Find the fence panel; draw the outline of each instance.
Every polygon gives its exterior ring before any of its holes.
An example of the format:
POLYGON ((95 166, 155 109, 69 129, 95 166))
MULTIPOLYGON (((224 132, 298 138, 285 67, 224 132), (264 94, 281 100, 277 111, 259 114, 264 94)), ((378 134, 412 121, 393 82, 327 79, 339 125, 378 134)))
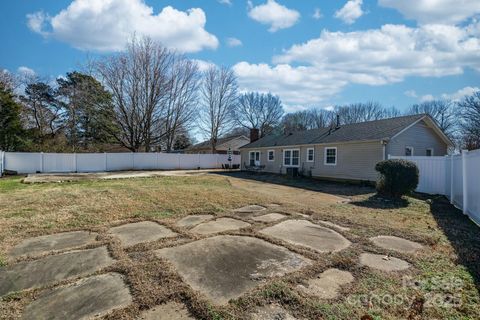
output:
POLYGON ((453 158, 453 170, 452 174, 453 184, 453 190, 452 194, 454 198, 450 199, 454 204, 460 208, 462 208, 463 202, 463 175, 462 171, 463 169, 462 160, 462 156, 460 155, 454 155, 453 158))
POLYGON ((108 166, 107 170, 110 171, 118 171, 133 170, 134 166, 134 153, 107 153, 107 166, 108 166))
POLYGON ((480 150, 470 151, 470 152, 466 154, 466 171, 468 174, 466 182, 467 196, 467 211, 470 216, 476 223, 480 225, 480 150))
POLYGON ((390 156, 391 159, 403 159, 415 162, 419 170, 419 183, 416 191, 433 194, 444 194, 446 187, 446 179, 445 174, 447 158, 445 157, 422 157, 424 156, 406 157, 390 156))
POLYGON ((42 153, 33 153, 11 152, 5 152, 4 161, 4 170, 8 170, 15 171, 21 173, 28 173, 43 172, 42 157, 42 153))
POLYGON ((107 163, 108 159, 105 153, 90 153, 86 154, 76 154, 77 160, 77 172, 97 172, 106 171, 107 167, 107 163))
POLYGON ((64 153, 64 154, 47 153, 43 153, 43 167, 42 172, 48 173, 59 172, 64 172, 62 173, 71 172, 76 172, 75 154, 64 153))
MULTIPOLYGON (((228 164, 228 155, 204 154, 180 154, 158 153, 89 153, 81 154, 65 153, 61 154, 49 153, 20 153, 4 152, 3 169, 15 171, 19 173, 31 173, 42 172, 46 173, 85 172, 113 171, 132 170, 161 170, 184 169, 206 169, 221 168, 223 164, 228 164)), ((240 156, 234 154, 232 164, 240 164, 240 156)))

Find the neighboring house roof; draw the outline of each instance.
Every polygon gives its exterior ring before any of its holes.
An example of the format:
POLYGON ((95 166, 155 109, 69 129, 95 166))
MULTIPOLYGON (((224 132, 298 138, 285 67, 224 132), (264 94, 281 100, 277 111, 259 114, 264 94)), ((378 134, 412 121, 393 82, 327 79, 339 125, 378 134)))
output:
MULTIPOLYGON (((219 138, 217 141, 217 145, 216 149, 221 148, 221 146, 228 143, 229 142, 240 138, 249 141, 249 138, 243 135, 238 135, 236 136, 232 136, 223 138, 219 138)), ((211 144, 210 139, 206 141, 202 142, 189 147, 185 150, 196 150, 207 149, 211 148, 211 144)))
POLYGON ((425 114, 419 114, 365 122, 359 123, 342 125, 337 128, 324 128, 295 132, 288 134, 266 136, 254 142, 241 147, 241 149, 250 148, 300 145, 321 144, 343 142, 355 142, 388 139, 390 139, 422 120, 426 120, 449 146, 453 144, 438 127, 435 121, 429 116, 425 114))

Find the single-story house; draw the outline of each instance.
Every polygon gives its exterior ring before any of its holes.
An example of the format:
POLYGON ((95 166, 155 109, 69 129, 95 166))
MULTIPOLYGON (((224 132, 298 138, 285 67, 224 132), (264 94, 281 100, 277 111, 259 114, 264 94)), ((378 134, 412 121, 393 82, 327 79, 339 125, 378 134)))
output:
MULTIPOLYGON (((251 142, 249 138, 243 135, 236 135, 238 136, 233 136, 221 138, 217 139, 216 150, 216 154, 226 154, 230 148, 233 154, 240 154, 239 148, 251 142)), ((208 140, 191 146, 184 151, 185 153, 196 154, 211 154, 212 152, 211 142, 208 140)))
POLYGON ((437 124, 429 115, 419 114, 345 125, 340 125, 337 116, 337 125, 333 127, 266 136, 241 147, 242 170, 253 168, 259 171, 284 174, 289 173, 295 174, 297 170, 301 174, 316 177, 337 180, 347 180, 376 181, 378 174, 375 170, 375 166, 379 161, 387 159, 389 155, 396 156, 444 156, 453 145, 452 141, 444 134, 437 124))

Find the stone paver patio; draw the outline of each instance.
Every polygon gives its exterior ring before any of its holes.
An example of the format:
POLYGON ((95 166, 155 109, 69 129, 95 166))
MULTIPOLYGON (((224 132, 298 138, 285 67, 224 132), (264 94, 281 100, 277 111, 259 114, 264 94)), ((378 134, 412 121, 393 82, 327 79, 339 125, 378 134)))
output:
MULTIPOLYGON (((231 299, 238 298, 273 277, 280 277, 311 265, 313 261, 284 247, 253 236, 251 230, 273 238, 279 239, 299 248, 306 247, 320 253, 334 253, 348 248, 352 243, 342 235, 328 227, 347 233, 350 229, 325 221, 319 221, 322 226, 295 215, 277 213, 278 204, 266 207, 251 205, 234 210, 234 214, 247 215, 252 223, 226 217, 215 219, 214 215, 207 214, 186 216, 174 222, 176 226, 189 229, 188 234, 205 237, 200 240, 191 240, 153 251, 158 258, 163 259, 172 265, 185 283, 216 305, 224 305, 231 299), (238 235, 239 229, 251 227, 246 235, 238 235), (215 235, 217 232, 237 232, 237 235, 215 235), (260 229, 264 223, 277 223, 267 228, 260 229)), ((43 290, 23 310, 23 319, 40 319, 89 318, 93 316, 101 316, 115 309, 123 308, 132 304, 133 298, 122 274, 106 271, 102 275, 97 272, 116 263, 105 246, 81 250, 77 248, 95 245, 98 234, 85 231, 74 231, 26 239, 15 246, 9 253, 10 258, 28 257, 29 259, 0 268, 0 297, 17 291, 47 287, 74 278, 76 282, 43 290)), ((141 243, 179 236, 176 232, 153 221, 143 221, 116 226, 107 230, 107 234, 120 239, 123 248, 141 243)), ((337 269, 329 269, 297 286, 297 291, 322 299, 336 298, 342 286, 355 280, 351 273, 337 269)), ((357 261, 360 265, 387 272, 407 270, 411 264, 401 259, 371 253, 362 253, 357 261)), ((141 312, 140 319, 195 319, 182 303, 171 301, 141 312)), ((405 239, 388 236, 378 236, 369 239, 377 246, 404 253, 413 253, 421 249, 422 245, 405 239)), ((250 319, 296 319, 280 305, 273 304, 255 308, 250 319)))

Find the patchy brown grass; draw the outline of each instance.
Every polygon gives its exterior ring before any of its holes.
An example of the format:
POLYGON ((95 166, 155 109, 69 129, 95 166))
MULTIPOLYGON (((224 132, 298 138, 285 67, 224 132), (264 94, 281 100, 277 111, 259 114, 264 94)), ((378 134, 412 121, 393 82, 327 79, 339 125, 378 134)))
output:
MULTIPOLYGON (((246 177, 238 174, 233 176, 215 175, 184 177, 162 177, 126 180, 90 181, 55 184, 25 185, 20 183, 20 178, 0 179, 0 264, 15 263, 4 258, 9 249, 24 238, 68 230, 88 229, 99 233, 99 245, 106 245, 117 262, 99 273, 114 271, 124 275, 134 297, 134 303, 127 308, 109 314, 106 319, 134 319, 143 311, 165 302, 174 300, 184 303, 193 315, 200 319, 247 319, 255 307, 274 302, 279 303, 293 315, 308 319, 359 319, 366 314, 376 319, 480 319, 480 269, 480 229, 442 198, 409 197, 400 203, 391 203, 375 197, 371 188, 318 182, 314 180, 291 180, 275 176, 262 176, 259 181, 293 187, 276 189, 272 195, 256 192, 250 185, 237 184, 246 177), (248 204, 265 205, 278 202, 281 206, 267 211, 286 213, 289 218, 298 217, 297 213, 308 214, 311 221, 326 220, 349 227, 350 231, 337 230, 353 243, 351 247, 334 254, 321 254, 308 249, 292 245, 259 233, 260 229, 275 224, 255 223, 245 218, 252 226, 239 231, 222 233, 254 236, 285 247, 314 261, 312 265, 282 277, 270 279, 252 291, 222 307, 214 306, 203 296, 186 285, 167 261, 156 257, 151 250, 174 246, 206 237, 191 234, 185 229, 176 227, 174 222, 186 214, 213 213, 218 216, 231 215, 231 209, 248 204), (106 233, 108 228, 125 221, 155 220, 180 234, 177 238, 166 239, 122 249, 118 240, 106 233), (356 280, 341 289, 341 295, 336 299, 324 301, 298 291, 295 287, 331 267, 350 271, 356 280), (359 266, 358 255, 365 251, 399 257, 409 262, 414 266, 404 272, 388 274, 359 266), (394 235, 421 242, 427 249, 414 255, 401 254, 375 247, 367 238, 377 235, 394 235), (434 300, 453 297, 462 303, 453 306, 446 300, 442 306, 434 300), (344 197, 348 202, 325 201, 326 194, 344 197), (308 202, 295 200, 295 194, 310 191, 308 202), (420 283, 417 287, 403 285, 406 276, 420 283), (400 304, 380 300, 386 297, 400 298, 400 304), (461 284, 451 287, 452 282, 461 284)), ((0 301, 0 318, 18 318, 26 304, 36 297, 43 289, 11 294, 0 301)))

